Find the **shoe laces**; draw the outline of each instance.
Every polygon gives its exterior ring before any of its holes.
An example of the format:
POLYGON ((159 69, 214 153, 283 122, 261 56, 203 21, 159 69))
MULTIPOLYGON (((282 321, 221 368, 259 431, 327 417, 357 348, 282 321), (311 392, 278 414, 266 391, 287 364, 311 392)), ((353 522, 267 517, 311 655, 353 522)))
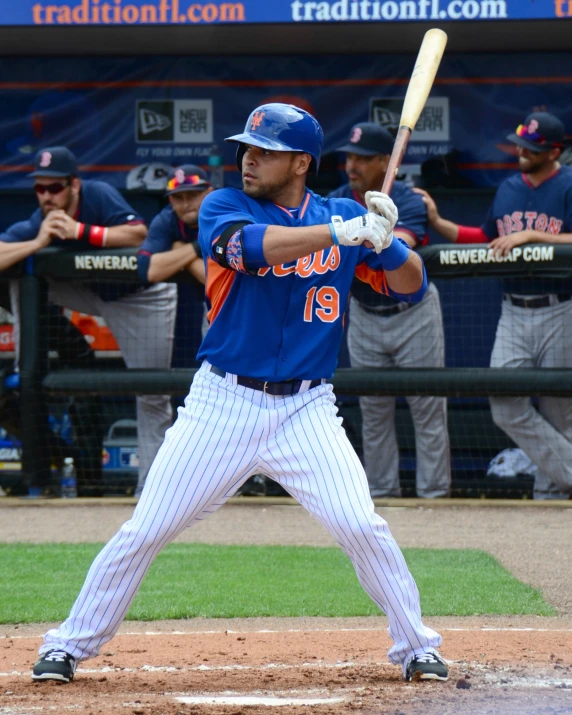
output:
POLYGON ((437 657, 434 653, 425 653, 420 655, 416 656, 416 660, 419 662, 432 663, 442 663, 441 659, 437 657))
POLYGON ((44 660, 55 661, 65 661, 66 659, 72 657, 68 653, 62 650, 53 650, 46 654, 44 660))

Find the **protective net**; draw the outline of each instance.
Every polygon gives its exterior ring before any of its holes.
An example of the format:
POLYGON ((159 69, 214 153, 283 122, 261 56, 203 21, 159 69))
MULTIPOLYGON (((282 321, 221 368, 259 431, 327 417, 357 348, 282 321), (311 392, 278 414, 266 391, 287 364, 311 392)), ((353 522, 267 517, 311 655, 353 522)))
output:
MULTIPOLYGON (((493 261, 486 247, 439 245, 433 235, 429 247, 422 249, 432 284, 422 304, 372 306, 351 298, 334 386, 347 434, 366 467, 373 497, 441 496, 566 498, 565 484, 572 461, 572 413, 570 395, 572 289, 567 293, 572 257, 566 246, 532 249, 515 260, 493 261), (526 286, 541 280, 543 292, 526 286)), ((60 494, 64 459, 73 457, 79 496, 138 494, 160 445, 186 395, 200 342, 206 327, 202 284, 181 270, 171 282, 143 286, 137 276, 134 248, 77 254, 50 252, 35 261, 33 275, 1 275, 0 355, 3 371, 0 446, 0 488, 11 494, 60 494), (14 371, 19 320, 21 324, 20 372, 14 371), (131 368, 130 378, 119 371, 131 368)), ((245 495, 285 493, 259 474, 240 490, 245 495)), ((162 207, 155 201, 145 220, 162 207)))

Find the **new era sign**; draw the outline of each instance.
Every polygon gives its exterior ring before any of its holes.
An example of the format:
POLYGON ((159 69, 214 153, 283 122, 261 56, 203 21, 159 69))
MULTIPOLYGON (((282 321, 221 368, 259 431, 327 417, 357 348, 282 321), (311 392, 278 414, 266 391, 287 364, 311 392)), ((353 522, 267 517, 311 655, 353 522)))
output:
MULTIPOLYGON (((449 124, 449 97, 429 97, 411 136, 411 141, 416 142, 449 141, 450 137, 449 124)), ((371 98, 370 103, 370 120, 383 126, 394 134, 398 130, 403 103, 403 98, 371 98)))
POLYGON ((213 142, 213 115, 212 100, 138 100, 136 107, 136 142, 141 143, 182 143, 193 144, 213 142))
POLYGON ((137 118, 136 127, 136 137, 138 142, 173 142, 173 101, 138 101, 136 111, 137 118))

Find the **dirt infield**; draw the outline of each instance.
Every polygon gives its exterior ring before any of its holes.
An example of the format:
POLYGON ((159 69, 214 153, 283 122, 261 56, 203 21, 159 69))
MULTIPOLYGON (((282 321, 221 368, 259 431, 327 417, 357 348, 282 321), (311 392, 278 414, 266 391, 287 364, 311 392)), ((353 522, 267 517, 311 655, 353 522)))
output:
MULTIPOLYGON (((399 669, 389 664, 386 653, 390 645, 385 618, 337 619, 265 619, 124 623, 119 635, 103 647, 101 656, 81 664, 73 684, 31 683, 29 671, 46 625, 0 626, 0 715, 27 715, 74 712, 96 715, 240 715, 267 714, 279 706, 277 713, 331 715, 353 712, 388 715, 474 715, 478 714, 553 715, 572 712, 572 571, 570 509, 426 508, 380 509, 401 546, 484 547, 521 579, 541 588, 546 598, 558 608, 560 616, 553 618, 528 617, 434 618, 427 623, 443 633, 442 655, 452 664, 448 683, 403 683, 399 669)), ((299 543, 329 545, 329 536, 297 507, 231 504, 181 539, 214 543, 299 543)), ((107 539, 132 511, 131 505, 51 507, 20 506, 16 509, 0 503, 0 541, 99 541, 107 539)))
POLYGON ((444 634, 443 654, 451 663, 451 677, 447 683, 403 683, 399 669, 389 664, 385 653, 391 643, 385 631, 385 618, 368 619, 349 619, 344 623, 281 621, 266 619, 261 623, 234 620, 231 630, 222 630, 220 621, 203 622, 203 633, 190 622, 174 624, 178 631, 156 632, 157 624, 123 624, 122 633, 104 648, 101 656, 82 664, 72 684, 32 683, 28 673, 39 643, 39 631, 17 635, 19 629, 11 629, 0 643, 0 713, 15 715, 74 712, 107 715, 187 715, 259 715, 281 705, 278 712, 293 714, 340 715, 346 712, 437 715, 489 713, 529 715, 572 713, 572 620, 543 619, 543 631, 531 624, 542 619, 485 619, 494 630, 485 630, 476 619, 436 619, 430 622, 444 634))

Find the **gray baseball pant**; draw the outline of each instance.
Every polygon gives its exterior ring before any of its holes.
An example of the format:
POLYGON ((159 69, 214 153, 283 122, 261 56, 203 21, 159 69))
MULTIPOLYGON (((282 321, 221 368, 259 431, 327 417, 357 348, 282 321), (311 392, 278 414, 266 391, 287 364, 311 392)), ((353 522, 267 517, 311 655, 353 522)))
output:
MULTIPOLYGON (((493 420, 528 456, 539 467, 534 486, 534 499, 550 499, 567 498, 572 492, 572 399, 540 396, 537 411, 528 396, 518 397, 491 397, 490 401, 493 420)), ((572 301, 534 309, 513 306, 510 301, 504 300, 491 357, 491 368, 572 368, 572 301)))
MULTIPOLYGON (((430 283, 423 301, 389 317, 367 313, 354 297, 350 302, 350 321, 348 331, 348 343, 351 365, 355 367, 383 368, 416 367, 444 367, 444 335, 442 315, 438 290, 430 283)), ((445 398, 409 396, 407 400, 415 429, 416 453, 416 489, 418 497, 435 498, 449 495, 451 476, 450 451, 445 398)), ((364 463, 372 497, 401 497, 399 478, 399 457, 395 421, 395 397, 367 397, 358 399, 361 407, 364 463)))
MULTIPOLYGON (((114 335, 128 368, 146 368, 169 369, 171 365, 177 304, 177 285, 169 283, 160 283, 113 301, 104 301, 83 283, 50 280, 50 301, 69 309, 92 315, 101 316, 114 335)), ((166 430, 174 423, 170 395, 145 395, 136 398, 137 410, 139 464, 138 482, 136 494, 140 493, 154 458, 162 443, 166 430)))

